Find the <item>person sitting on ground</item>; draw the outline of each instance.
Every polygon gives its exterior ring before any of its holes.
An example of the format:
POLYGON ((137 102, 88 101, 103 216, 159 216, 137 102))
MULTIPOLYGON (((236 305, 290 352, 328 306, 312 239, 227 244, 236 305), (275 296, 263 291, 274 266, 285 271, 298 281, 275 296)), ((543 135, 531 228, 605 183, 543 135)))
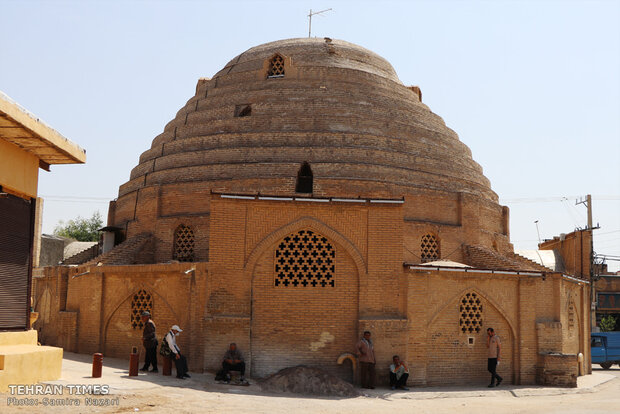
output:
POLYGON ((187 361, 185 356, 181 354, 180 348, 178 346, 176 342, 176 338, 182 330, 178 325, 173 325, 170 330, 166 335, 164 339, 167 343, 172 353, 169 357, 174 360, 177 374, 175 378, 181 379, 190 378, 190 375, 187 374, 188 370, 187 361))
POLYGON ((399 355, 393 355, 393 364, 390 365, 390 385, 392 390, 395 390, 397 388, 404 390, 409 390, 406 386, 407 381, 409 374, 408 369, 404 362, 400 361, 399 355))
POLYGON ((227 382, 231 380, 229 371, 239 371, 241 376, 240 380, 244 382, 245 364, 244 359, 242 354, 237 348, 236 343, 231 343, 227 352, 225 353, 222 365, 222 373, 227 382))

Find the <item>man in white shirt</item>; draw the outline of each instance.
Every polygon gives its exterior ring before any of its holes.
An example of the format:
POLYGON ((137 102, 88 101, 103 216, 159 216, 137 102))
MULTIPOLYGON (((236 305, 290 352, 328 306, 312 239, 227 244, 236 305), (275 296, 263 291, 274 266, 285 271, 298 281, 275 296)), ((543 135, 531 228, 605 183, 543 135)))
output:
POLYGON ((179 347, 176 342, 176 338, 182 330, 178 325, 173 325, 170 331, 166 335, 164 339, 167 343, 172 353, 171 357, 175 363, 177 373, 176 378, 180 379, 191 378, 187 373, 188 369, 186 357, 182 355, 179 347))

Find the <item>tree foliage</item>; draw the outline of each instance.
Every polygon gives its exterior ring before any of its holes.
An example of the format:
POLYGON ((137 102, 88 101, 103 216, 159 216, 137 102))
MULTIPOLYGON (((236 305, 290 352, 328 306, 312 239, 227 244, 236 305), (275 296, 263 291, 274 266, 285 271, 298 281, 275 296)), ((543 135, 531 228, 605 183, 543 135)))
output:
POLYGON ((603 332, 613 331, 614 330, 616 326, 617 318, 612 315, 607 315, 601 319, 600 326, 600 330, 603 332))
POLYGON ((65 223, 64 221, 59 221, 58 225, 55 227, 54 234, 58 236, 72 238, 79 241, 99 241, 99 233, 97 230, 103 226, 103 221, 99 212, 100 211, 95 211, 91 218, 83 218, 79 215, 75 220, 70 220, 65 223))

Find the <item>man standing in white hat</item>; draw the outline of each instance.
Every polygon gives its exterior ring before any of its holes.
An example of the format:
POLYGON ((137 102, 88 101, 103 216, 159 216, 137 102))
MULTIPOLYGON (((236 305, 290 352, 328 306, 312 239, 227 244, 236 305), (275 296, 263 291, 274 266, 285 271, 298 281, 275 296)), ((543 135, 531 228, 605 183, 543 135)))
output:
POLYGON ((173 325, 170 330, 166 335, 164 339, 167 343, 169 347, 172 352, 171 357, 174 360, 177 374, 176 377, 179 379, 191 378, 187 373, 188 369, 186 357, 182 355, 178 346, 176 342, 176 338, 182 330, 178 325, 173 325))

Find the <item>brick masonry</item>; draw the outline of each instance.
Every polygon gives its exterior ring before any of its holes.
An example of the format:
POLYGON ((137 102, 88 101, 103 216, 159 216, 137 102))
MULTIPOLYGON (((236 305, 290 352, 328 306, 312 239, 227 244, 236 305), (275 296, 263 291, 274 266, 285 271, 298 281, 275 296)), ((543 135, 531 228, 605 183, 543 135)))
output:
POLYGON ((421 102, 420 88, 403 86, 389 63, 370 51, 343 41, 320 39, 292 39, 254 47, 235 58, 211 79, 200 79, 194 95, 143 154, 108 211, 108 224, 121 228, 126 242, 79 268, 49 267, 34 281, 35 304, 41 315, 36 325, 42 342, 81 352, 127 358, 132 346, 140 347, 141 330, 131 327, 132 297, 142 289, 151 295, 159 340, 174 323, 185 329, 178 341, 193 371, 216 370, 229 343, 235 341, 246 356, 250 375, 260 378, 287 366, 302 364, 321 367, 343 378, 354 380, 351 365, 337 365, 338 356, 352 352, 363 330, 372 330, 376 346, 379 382, 386 382, 391 355, 398 354, 410 365, 412 386, 486 383, 486 327, 493 326, 505 345, 499 373, 513 384, 553 383, 574 372, 575 360, 540 356, 542 352, 563 355, 582 353, 589 361, 588 284, 556 273, 533 271, 524 261, 515 259, 509 237, 508 208, 498 205, 498 199, 469 150, 443 121, 421 102), (324 236, 335 249, 334 287, 276 286, 275 253, 284 238, 303 230, 324 236), (439 241, 439 258, 464 263, 475 253, 502 263, 509 257, 512 271, 492 272, 486 268, 459 269, 407 266, 421 263, 421 238, 428 233, 439 241), (459 305, 466 293, 475 293, 482 303, 482 331, 470 334, 461 332, 459 305), (194 237, 194 263, 179 263, 173 260, 175 232, 182 225, 191 227, 194 237), (309 162, 313 177, 312 194, 295 194, 297 174, 303 162, 309 162), (267 79, 268 62, 277 52, 284 60, 285 77, 267 79), (344 202, 292 201, 293 197, 362 199, 360 203, 344 202), (251 115, 239 118, 236 107, 250 104, 251 115), (221 193, 250 195, 250 199, 224 198, 221 193), (402 204, 374 203, 369 199, 402 200, 402 204), (275 200, 257 199, 257 194, 290 198, 275 200))
POLYGON ((418 386, 475 383, 482 384, 489 379, 486 370, 486 327, 493 326, 503 342, 503 359, 498 372, 511 384, 532 384, 546 377, 550 383, 561 383, 560 364, 551 369, 548 361, 539 354, 575 355, 581 352, 589 360, 589 328, 583 315, 587 307, 588 287, 584 282, 553 273, 467 271, 403 266, 403 204, 360 204, 228 199, 213 194, 210 201, 212 222, 210 262, 123 266, 47 267, 42 278, 36 279, 37 294, 42 298, 49 289, 51 299, 39 299, 41 340, 86 353, 99 352, 112 356, 127 357, 132 346, 140 346, 141 330, 130 328, 131 298, 141 288, 153 295, 153 312, 160 339, 175 322, 185 329, 178 341, 189 357, 192 370, 216 370, 229 342, 236 342, 245 354, 250 374, 260 378, 285 367, 302 364, 320 367, 351 381, 353 373, 349 365, 337 365, 338 356, 351 351, 364 329, 372 330, 376 346, 380 381, 387 381, 387 367, 393 354, 399 354, 411 367, 410 385, 418 386), (327 238, 335 249, 335 287, 275 287, 275 251, 285 237, 300 230, 310 230, 327 238), (482 300, 482 331, 470 334, 461 332, 459 306, 464 295, 473 292, 482 300), (71 330, 75 330, 75 344, 70 344, 71 330), (63 296, 67 298, 64 309, 60 303, 63 296))

